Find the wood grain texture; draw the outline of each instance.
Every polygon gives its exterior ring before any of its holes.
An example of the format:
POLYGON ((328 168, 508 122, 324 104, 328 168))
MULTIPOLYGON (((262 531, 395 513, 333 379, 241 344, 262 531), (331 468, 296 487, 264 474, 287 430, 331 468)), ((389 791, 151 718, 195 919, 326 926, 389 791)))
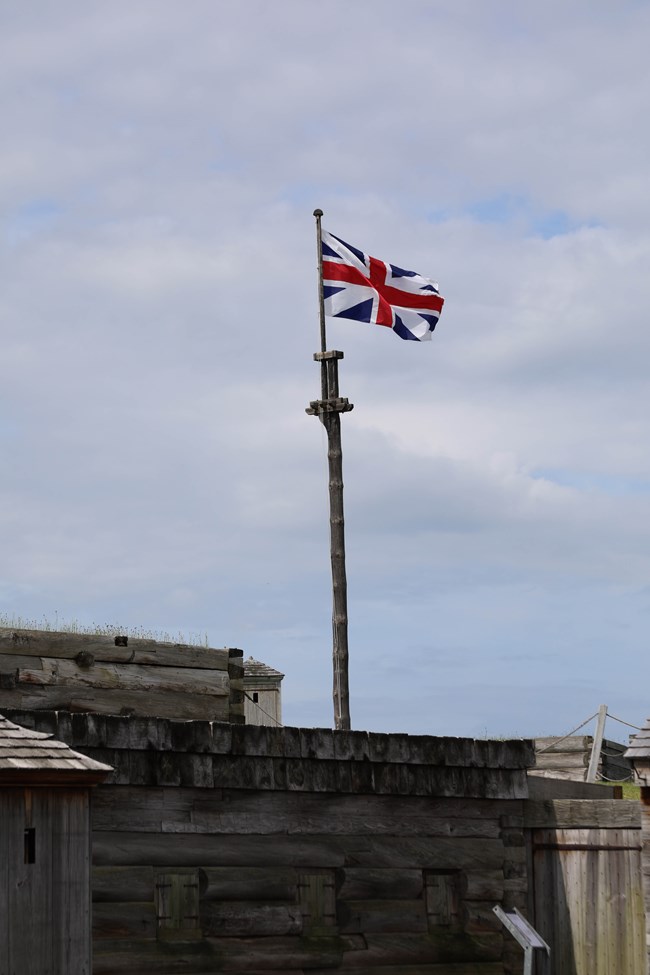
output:
POLYGON ((164 668, 140 665, 133 663, 95 663, 91 666, 80 666, 73 660, 41 658, 42 667, 35 669, 19 668, 16 676, 18 685, 29 684, 40 686, 83 687, 116 690, 192 693, 214 696, 229 695, 229 679, 227 673, 213 670, 168 666, 164 668))

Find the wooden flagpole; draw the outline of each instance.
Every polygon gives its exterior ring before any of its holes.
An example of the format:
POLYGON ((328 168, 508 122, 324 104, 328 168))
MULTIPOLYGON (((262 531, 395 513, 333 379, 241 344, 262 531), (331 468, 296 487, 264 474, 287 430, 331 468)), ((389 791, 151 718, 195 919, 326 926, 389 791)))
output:
POLYGON ((333 598, 332 626, 333 630, 333 685, 334 727, 338 730, 350 730, 348 667, 348 625, 343 496, 342 459, 340 414, 352 410, 353 406, 347 399, 339 396, 338 360, 344 358, 343 351, 327 351, 322 264, 322 252, 321 209, 315 209, 314 214, 316 221, 319 285, 319 304, 321 352, 314 354, 314 360, 321 362, 321 400, 312 401, 306 412, 319 418, 327 432, 328 448, 330 524, 330 546, 333 598))

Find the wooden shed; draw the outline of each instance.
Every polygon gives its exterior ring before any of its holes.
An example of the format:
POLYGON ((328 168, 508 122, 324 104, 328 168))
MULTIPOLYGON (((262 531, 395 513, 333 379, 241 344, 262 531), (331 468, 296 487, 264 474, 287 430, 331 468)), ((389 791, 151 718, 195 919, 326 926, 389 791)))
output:
POLYGON ((102 781, 112 770, 110 766, 78 753, 48 733, 25 729, 0 715, 0 975, 91 975, 90 816, 90 787, 102 781))
POLYGON ((281 685, 284 675, 270 666, 257 660, 251 656, 243 661, 244 673, 245 723, 255 725, 278 726, 282 724, 281 693, 281 685))

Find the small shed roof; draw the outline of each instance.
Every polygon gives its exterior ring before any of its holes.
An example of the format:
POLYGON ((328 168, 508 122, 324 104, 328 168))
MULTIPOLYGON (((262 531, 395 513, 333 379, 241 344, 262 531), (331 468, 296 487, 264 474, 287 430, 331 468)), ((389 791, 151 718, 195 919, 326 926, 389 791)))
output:
POLYGON ((646 720, 642 729, 635 734, 631 738, 629 747, 625 751, 624 756, 632 761, 639 760, 646 762, 650 762, 650 718, 646 720))
POLYGON ((101 781, 112 771, 111 767, 72 750, 67 744, 54 738, 51 734, 28 729, 11 722, 0 714, 0 784, 31 781, 54 785, 77 781, 90 784, 101 781))
POLYGON ((285 675, 266 664, 256 660, 251 656, 243 661, 244 678, 272 678, 278 680, 282 680, 285 675))

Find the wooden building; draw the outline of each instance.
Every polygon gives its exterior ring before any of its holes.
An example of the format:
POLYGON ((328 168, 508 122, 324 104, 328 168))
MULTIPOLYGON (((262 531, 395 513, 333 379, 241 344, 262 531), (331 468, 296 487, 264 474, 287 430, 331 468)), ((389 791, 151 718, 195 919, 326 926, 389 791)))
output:
POLYGON ((646 915, 648 954, 648 970, 650 970, 650 717, 644 724, 643 728, 630 738, 630 744, 625 754, 633 766, 641 788, 641 809, 643 864, 643 878, 646 915))
POLYGON ((284 675, 268 665, 256 660, 251 656, 243 661, 244 674, 245 718, 245 724, 276 726, 280 726, 282 722, 281 693, 281 685, 284 675))
POLYGON ((110 766, 75 752, 49 733, 24 729, 0 715, 0 975, 91 975, 90 875, 90 828, 89 793, 92 786, 103 780, 111 770, 110 766))

